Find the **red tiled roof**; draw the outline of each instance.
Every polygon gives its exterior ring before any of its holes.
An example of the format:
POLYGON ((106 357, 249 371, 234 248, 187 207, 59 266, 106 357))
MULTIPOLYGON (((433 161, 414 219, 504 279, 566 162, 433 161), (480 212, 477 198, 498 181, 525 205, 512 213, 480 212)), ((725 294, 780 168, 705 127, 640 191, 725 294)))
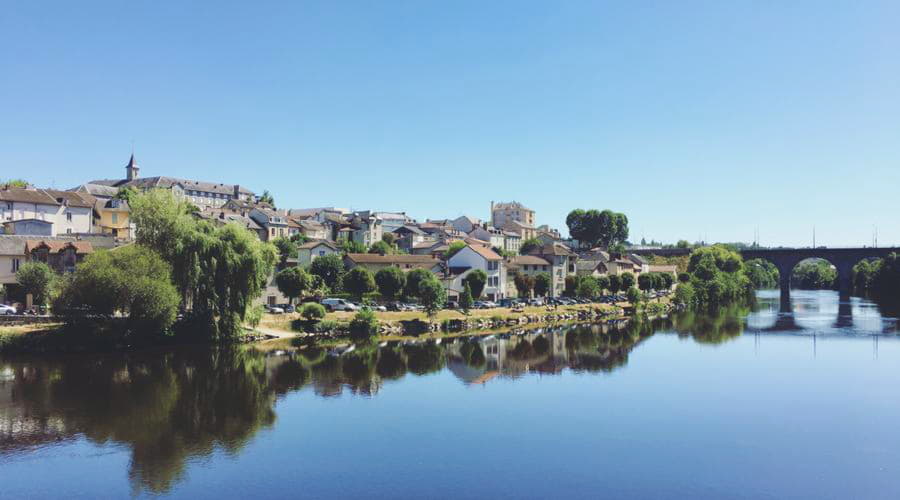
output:
POLYGON ((93 248, 90 242, 82 241, 41 240, 28 240, 26 243, 26 253, 30 253, 37 248, 44 247, 48 248, 48 251, 52 253, 57 253, 71 247, 75 249, 76 253, 82 254, 93 253, 93 248))
POLYGON ((471 245, 471 244, 467 246, 487 260, 493 261, 502 260, 502 258, 490 248, 485 246, 479 245, 471 245))

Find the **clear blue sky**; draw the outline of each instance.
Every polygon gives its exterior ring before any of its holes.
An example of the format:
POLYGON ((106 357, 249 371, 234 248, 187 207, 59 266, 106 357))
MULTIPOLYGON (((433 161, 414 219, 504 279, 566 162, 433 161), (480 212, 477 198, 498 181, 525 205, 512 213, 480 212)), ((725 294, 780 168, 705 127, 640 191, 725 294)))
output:
POLYGON ((900 1, 724 2, 421 2, 157 2, 7 2, 0 17, 0 177, 24 177, 37 185, 67 188, 94 178, 122 177, 133 139, 143 175, 169 175, 245 185, 258 192, 269 188, 281 207, 343 206, 358 209, 405 210, 417 217, 487 216, 490 200, 519 200, 537 210, 538 222, 561 227, 570 208, 612 208, 631 218, 632 239, 750 241, 758 225, 763 244, 809 244, 815 224, 820 245, 867 244, 877 223, 880 243, 900 243, 900 1))

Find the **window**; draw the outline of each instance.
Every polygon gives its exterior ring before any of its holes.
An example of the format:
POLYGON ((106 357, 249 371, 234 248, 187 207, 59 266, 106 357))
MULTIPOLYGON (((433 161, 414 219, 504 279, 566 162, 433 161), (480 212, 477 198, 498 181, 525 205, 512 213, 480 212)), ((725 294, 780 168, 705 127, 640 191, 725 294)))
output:
POLYGON ((113 224, 118 224, 118 214, 116 213, 112 213, 111 219, 113 224))
POLYGON ((66 234, 72 234, 72 228, 67 228, 66 232, 68 233, 66 234))
POLYGON ((325 256, 326 252, 324 250, 320 250, 319 252, 319 256, 325 256))
POLYGON ((72 213, 67 211, 66 216, 67 221, 71 222, 72 220, 72 213))
POLYGON ((20 265, 20 261, 18 258, 14 258, 13 260, 12 258, 12 272, 14 273, 18 271, 20 265))

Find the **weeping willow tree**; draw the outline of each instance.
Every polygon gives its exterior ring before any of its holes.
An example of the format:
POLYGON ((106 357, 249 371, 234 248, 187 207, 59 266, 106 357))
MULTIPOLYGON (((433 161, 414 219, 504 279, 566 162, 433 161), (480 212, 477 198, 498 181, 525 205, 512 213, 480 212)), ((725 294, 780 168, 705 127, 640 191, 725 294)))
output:
POLYGON ((193 332, 217 339, 234 337, 240 333, 242 323, 253 300, 261 294, 277 260, 277 252, 273 245, 259 241, 251 232, 236 224, 217 226, 194 217, 190 205, 164 190, 154 190, 134 197, 131 203, 131 217, 135 224, 137 244, 149 247, 159 253, 172 267, 173 282, 182 296, 182 303, 193 332))

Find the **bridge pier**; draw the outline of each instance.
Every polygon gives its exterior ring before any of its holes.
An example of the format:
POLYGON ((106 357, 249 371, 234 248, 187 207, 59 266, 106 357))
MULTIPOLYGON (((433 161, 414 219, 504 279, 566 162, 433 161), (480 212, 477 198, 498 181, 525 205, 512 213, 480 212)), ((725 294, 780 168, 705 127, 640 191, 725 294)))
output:
POLYGON ((791 301, 790 297, 792 266, 777 266, 779 273, 780 301, 780 307, 779 309, 781 313, 788 313, 792 312, 791 301))

